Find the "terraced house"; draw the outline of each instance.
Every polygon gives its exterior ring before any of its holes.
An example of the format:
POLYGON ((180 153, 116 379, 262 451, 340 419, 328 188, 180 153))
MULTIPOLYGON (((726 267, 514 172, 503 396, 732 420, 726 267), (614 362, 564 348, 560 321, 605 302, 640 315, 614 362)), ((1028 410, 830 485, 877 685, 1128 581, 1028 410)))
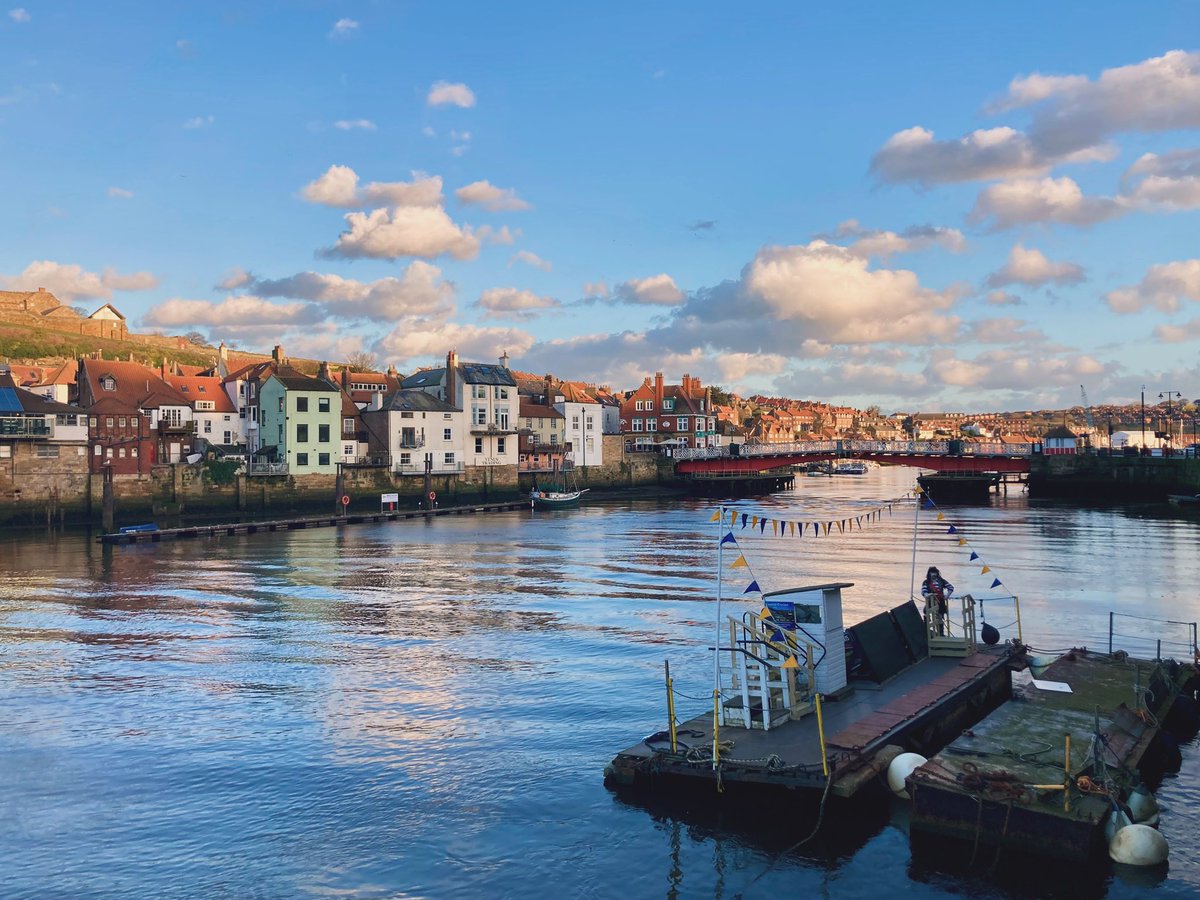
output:
POLYGON ((341 455, 342 392, 330 383, 281 366, 277 371, 268 376, 259 390, 258 401, 260 446, 251 463, 251 473, 304 474, 336 474, 341 455))

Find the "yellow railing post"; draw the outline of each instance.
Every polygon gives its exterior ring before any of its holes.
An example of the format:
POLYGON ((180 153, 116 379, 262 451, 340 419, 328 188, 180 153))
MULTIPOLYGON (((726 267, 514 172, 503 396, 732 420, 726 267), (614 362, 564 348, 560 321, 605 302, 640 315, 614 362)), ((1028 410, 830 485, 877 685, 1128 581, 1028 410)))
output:
POLYGON ((667 696, 667 704, 669 723, 669 728, 671 749, 672 753, 677 753, 677 736, 676 721, 673 698, 673 681, 670 675, 669 665, 669 661, 665 661, 665 673, 667 696))
POLYGON ((829 775, 829 771, 823 727, 823 719, 821 699, 821 694, 816 692, 815 696, 818 727, 822 759, 823 773, 827 778, 829 775))
POLYGON ((1015 595, 1013 596, 1016 614, 1016 622, 1018 630, 1018 639, 1023 645, 1023 635, 1021 621, 1019 598, 1015 595))

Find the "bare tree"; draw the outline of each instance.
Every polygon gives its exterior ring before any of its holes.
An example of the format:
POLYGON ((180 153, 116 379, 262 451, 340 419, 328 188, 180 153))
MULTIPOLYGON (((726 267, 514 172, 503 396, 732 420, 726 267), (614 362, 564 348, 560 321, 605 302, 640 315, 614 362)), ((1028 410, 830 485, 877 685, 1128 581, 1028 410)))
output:
POLYGON ((192 344, 200 346, 208 346, 208 341, 206 336, 202 333, 198 331, 192 331, 185 334, 184 338, 192 344))
POLYGON ((346 359, 346 364, 352 371, 365 372, 371 372, 375 371, 378 365, 378 360, 376 355, 369 351, 358 351, 348 355, 346 359))

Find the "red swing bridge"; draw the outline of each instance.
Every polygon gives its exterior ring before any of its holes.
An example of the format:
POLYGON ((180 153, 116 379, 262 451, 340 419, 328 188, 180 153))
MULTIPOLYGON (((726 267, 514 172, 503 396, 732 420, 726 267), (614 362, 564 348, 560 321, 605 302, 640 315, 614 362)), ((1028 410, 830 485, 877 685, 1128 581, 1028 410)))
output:
POLYGON ((834 461, 860 460, 881 465, 909 466, 932 471, 939 477, 963 482, 972 481, 986 490, 1007 481, 1024 481, 1029 472, 1036 445, 968 442, 959 440, 929 441, 895 441, 840 440, 781 443, 732 445, 708 448, 685 448, 674 451, 676 476, 702 486, 706 482, 753 482, 774 479, 778 489, 789 485, 797 468, 824 463, 831 465, 828 474, 862 474, 861 470, 839 471, 833 467, 834 461))

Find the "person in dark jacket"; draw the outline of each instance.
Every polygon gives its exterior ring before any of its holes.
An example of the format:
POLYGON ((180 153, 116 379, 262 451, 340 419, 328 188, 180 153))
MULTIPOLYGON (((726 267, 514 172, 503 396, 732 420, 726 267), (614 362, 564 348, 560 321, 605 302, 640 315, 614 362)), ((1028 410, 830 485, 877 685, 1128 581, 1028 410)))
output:
POLYGON ((932 606, 936 628, 936 634, 941 637, 945 634, 948 611, 948 601, 954 590, 953 586, 941 576, 936 566, 930 566, 921 588, 922 595, 925 600, 927 610, 932 606))

